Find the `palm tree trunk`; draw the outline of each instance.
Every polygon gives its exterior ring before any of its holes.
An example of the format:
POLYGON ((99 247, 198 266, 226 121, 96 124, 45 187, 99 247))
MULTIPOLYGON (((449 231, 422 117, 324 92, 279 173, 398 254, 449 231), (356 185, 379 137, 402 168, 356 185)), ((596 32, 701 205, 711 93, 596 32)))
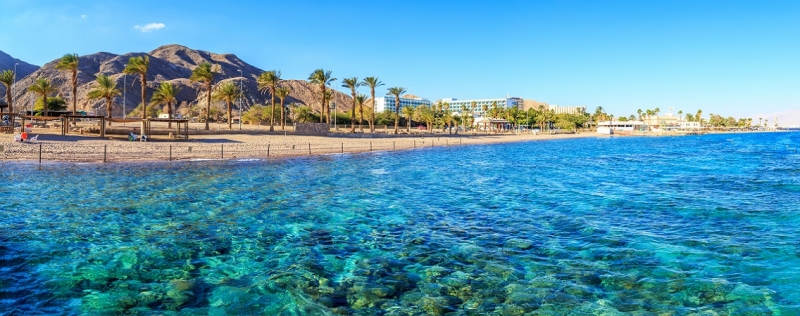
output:
POLYGON ((76 115, 76 111, 77 97, 76 98, 77 90, 77 69, 74 69, 72 75, 72 100, 73 102, 72 115, 76 115))
POLYGON ((285 130, 285 126, 286 122, 285 117, 285 104, 284 106, 285 99, 282 98, 281 101, 281 112, 282 130, 286 131, 285 130))
POLYGON ((359 114, 358 118, 359 122, 359 129, 362 134, 364 132, 363 127, 363 104, 361 103, 359 103, 359 114))
POLYGON ((375 116, 375 93, 374 88, 371 88, 372 106, 372 110, 370 122, 369 121, 370 127, 370 132, 373 133, 375 132, 374 124, 375 116))
POLYGON ((209 130, 210 113, 211 95, 211 84, 209 81, 207 84, 207 93, 208 91, 207 100, 207 104, 205 126, 205 130, 209 130))
POLYGON ((274 131, 274 127, 275 107, 275 84, 270 87, 272 88, 271 93, 271 112, 270 123, 270 127, 269 131, 271 132, 274 131))
MULTIPOLYGON (((171 120, 173 116, 172 107, 172 102, 168 102, 167 104, 167 108, 169 119, 171 120)), ((169 121, 168 124, 168 128, 172 129, 171 128, 171 121, 169 121)))
POLYGON ((48 116, 48 112, 47 95, 45 94, 43 94, 43 116, 48 116))
MULTIPOLYGON (((396 97, 396 105, 395 103, 396 108, 395 127, 395 134, 398 134, 399 132, 399 97, 396 97)), ((410 127, 410 122, 409 125, 410 127)))
POLYGON ((351 93, 353 100, 353 107, 351 113, 351 133, 355 133, 356 110, 356 98, 355 89, 351 89, 352 93, 351 93))
POLYGON ((147 112, 146 93, 146 75, 142 73, 141 78, 141 82, 142 84, 141 89, 142 109, 142 119, 146 119, 147 112))
POLYGON ((227 107, 228 122, 229 124, 229 130, 232 130, 232 107, 230 102, 226 101, 227 107))
POLYGON ((322 95, 321 100, 321 107, 320 112, 321 110, 320 117, 320 123, 323 123, 325 119, 326 114, 325 107, 325 102, 326 96, 325 92, 326 92, 324 84, 322 85, 321 86, 322 95))
MULTIPOLYGON (((112 119, 112 112, 111 114, 112 108, 111 97, 109 96, 106 97, 107 109, 107 115, 108 119, 112 119)), ((111 126, 111 121, 109 120, 108 122, 108 126, 111 126)))

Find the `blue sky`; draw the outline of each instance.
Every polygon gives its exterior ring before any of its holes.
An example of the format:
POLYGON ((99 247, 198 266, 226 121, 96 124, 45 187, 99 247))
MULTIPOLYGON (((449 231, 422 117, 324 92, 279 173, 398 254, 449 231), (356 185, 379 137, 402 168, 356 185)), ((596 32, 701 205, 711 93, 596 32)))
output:
POLYGON ((433 100, 448 97, 465 99, 516 96, 562 105, 586 105, 592 112, 598 105, 617 116, 655 108, 719 114, 738 117, 766 116, 779 112, 800 113, 800 1, 227 1, 48 1, 1 0, 0 19, 11 29, 0 33, 0 50, 38 66, 68 53, 89 54, 101 51, 118 53, 150 51, 162 45, 175 43, 217 53, 232 53, 262 69, 281 69, 285 78, 304 79, 316 68, 331 70, 336 78, 378 76, 387 86, 405 86, 409 92, 433 100))

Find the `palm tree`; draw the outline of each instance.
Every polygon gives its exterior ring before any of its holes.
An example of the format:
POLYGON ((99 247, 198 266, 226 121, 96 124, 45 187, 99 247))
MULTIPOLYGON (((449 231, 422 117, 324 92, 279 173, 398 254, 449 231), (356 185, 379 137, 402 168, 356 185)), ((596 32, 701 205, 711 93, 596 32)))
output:
POLYGON ((192 72, 190 79, 193 82, 200 82, 205 85, 206 90, 207 94, 207 105, 205 123, 205 130, 209 130, 210 110, 211 101, 212 97, 212 89, 214 78, 218 72, 210 63, 206 62, 201 62, 192 72))
POLYGON ((637 110, 638 118, 641 122, 642 116, 643 111, 640 109, 637 110))
POLYGON ((396 96, 395 97, 395 134, 399 134, 399 121, 400 101, 400 95, 406 93, 407 91, 405 88, 401 87, 393 87, 388 89, 388 93, 387 94, 396 96))
POLYGON ((214 93, 213 98, 216 101, 224 101, 227 106, 227 114, 229 126, 229 129, 232 129, 232 103, 242 94, 238 86, 234 83, 229 81, 222 84, 218 87, 216 92, 214 93))
POLYGON ((42 97, 43 101, 43 116, 48 116, 48 108, 47 97, 51 94, 57 91, 57 87, 52 84, 47 78, 38 78, 33 85, 28 88, 28 91, 38 94, 42 97))
MULTIPOLYGON (((359 94, 355 97, 355 101, 359 108, 359 113, 360 115, 358 119, 360 123, 364 118, 363 117, 363 105, 367 99, 367 96, 363 94, 359 94)), ((360 125, 360 132, 364 133, 363 132, 363 125, 360 125)))
POLYGON ((271 95, 271 112, 270 127, 269 131, 274 131, 275 102, 275 96, 277 86, 281 80, 281 70, 270 70, 264 72, 258 77, 257 81, 258 85, 258 89, 263 92, 268 91, 271 95))
POLYGON ((63 70, 71 74, 72 93, 71 96, 73 105, 72 109, 73 115, 76 115, 77 95, 77 75, 79 64, 78 54, 65 54, 57 63, 54 69, 63 70))
POLYGON ((6 88, 6 98, 10 113, 13 113, 12 94, 11 88, 14 83, 15 75, 12 70, 6 70, 1 72, 0 73, 0 81, 6 88))
MULTIPOLYGON (((180 91, 180 88, 175 86, 168 82, 162 82, 153 94, 151 98, 151 105, 166 104, 167 108, 167 112, 170 119, 173 117, 172 104, 177 102, 177 96, 180 91)), ((171 122, 168 122, 168 128, 171 128, 171 122)))
POLYGON ((414 115, 415 110, 413 107, 409 106, 405 106, 402 110, 403 114, 407 121, 407 132, 410 133, 410 128, 412 120, 412 116, 414 115))
POLYGON ((696 121, 697 119, 698 123, 699 121, 702 128, 702 110, 699 109, 697 112, 696 117, 696 121))
MULTIPOLYGON (((87 95, 90 100, 98 99, 103 98, 106 102, 106 109, 108 119, 112 118, 112 110, 113 106, 112 99, 120 94, 120 91, 116 87, 116 82, 105 75, 101 75, 96 78, 97 87, 94 89, 89 91, 87 95)), ((112 122, 109 121, 109 127, 112 122)))
POLYGON ((140 75, 141 79, 141 88, 142 110, 142 118, 145 119, 147 114, 146 92, 147 82, 147 77, 146 77, 149 66, 149 55, 142 55, 144 56, 130 57, 128 63, 122 73, 129 74, 136 74, 140 75))
POLYGON ((379 86, 383 86, 385 84, 379 81, 378 77, 366 77, 362 82, 363 85, 370 87, 371 98, 372 102, 372 110, 371 117, 369 121, 370 127, 370 132, 374 134, 375 128, 374 130, 375 110, 375 88, 379 86))
POLYGON ((281 117, 282 125, 281 123, 282 129, 283 130, 285 130, 285 122, 286 124, 285 115, 286 110, 284 104, 286 98, 292 91, 290 88, 286 87, 278 87, 275 91, 275 96, 276 96, 280 99, 281 117))
POLYGON ((679 117, 678 115, 679 120, 681 119, 683 112, 684 111, 680 110, 678 111, 679 117))
POLYGON ((351 113, 351 133, 355 133, 355 127, 356 115, 355 115, 357 107, 356 98, 357 95, 355 90, 363 84, 359 81, 357 77, 347 78, 343 79, 342 83, 342 87, 350 88, 351 92, 351 96, 353 99, 353 105, 351 113))
POLYGON ((322 114, 320 117, 320 122, 322 123, 325 117, 325 122, 330 123, 330 111, 328 107, 326 107, 326 87, 332 83, 332 82, 337 80, 336 78, 332 78, 332 71, 325 71, 322 69, 318 69, 311 73, 308 79, 312 84, 320 85, 322 103, 321 107, 322 114))

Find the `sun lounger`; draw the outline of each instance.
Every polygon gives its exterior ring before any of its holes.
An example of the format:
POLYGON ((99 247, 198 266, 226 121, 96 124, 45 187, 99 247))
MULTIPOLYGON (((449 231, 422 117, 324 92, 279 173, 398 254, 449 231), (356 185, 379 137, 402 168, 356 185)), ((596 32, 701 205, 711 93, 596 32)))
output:
POLYGON ((38 136, 40 135, 37 135, 32 137, 27 141, 31 143, 36 143, 38 140, 38 136))

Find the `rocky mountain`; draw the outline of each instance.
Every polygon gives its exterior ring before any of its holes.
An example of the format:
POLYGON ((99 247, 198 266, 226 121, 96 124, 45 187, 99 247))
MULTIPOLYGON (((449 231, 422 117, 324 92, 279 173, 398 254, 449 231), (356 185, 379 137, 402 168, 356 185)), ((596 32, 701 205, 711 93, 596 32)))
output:
MULTIPOLYGON (((38 69, 40 67, 12 57, 4 52, 0 50, 0 71, 10 70, 14 70, 16 64, 16 68, 17 74, 16 79, 18 82, 38 69)), ((0 84, 0 98, 5 101, 5 91, 6 89, 4 85, 0 84)))
MULTIPOLYGON (((105 114, 105 100, 89 100, 86 94, 95 87, 95 79, 101 74, 107 75, 115 81, 119 90, 124 91, 124 95, 116 98, 112 113, 115 116, 122 116, 123 108, 127 113, 141 103, 141 81, 138 75, 126 75, 122 73, 130 57, 148 54, 150 63, 147 75, 147 98, 149 99, 157 86, 164 81, 170 82, 181 89, 178 99, 183 107, 199 104, 205 108, 207 92, 199 83, 194 83, 189 80, 192 70, 202 62, 208 62, 219 66, 219 71, 214 84, 215 88, 222 83, 231 81, 242 86, 245 94, 243 110, 247 110, 251 105, 269 103, 271 97, 269 93, 258 91, 256 80, 263 70, 249 64, 232 54, 219 54, 196 50, 178 45, 166 45, 147 53, 129 53, 122 55, 103 52, 83 56, 79 56, 77 103, 79 109, 105 114)), ((18 82, 17 92, 15 96, 17 105, 30 107, 38 97, 26 89, 39 78, 46 77, 59 87, 59 93, 71 105, 71 86, 68 73, 54 69, 58 60, 54 60, 37 69, 18 82)), ((319 88, 303 80, 286 80, 281 83, 292 90, 285 104, 297 103, 311 106, 314 110, 320 111, 319 88)), ((335 102, 344 106, 353 104, 349 95, 336 91, 335 102)), ((224 102, 213 102, 212 107, 225 108, 224 102)))

